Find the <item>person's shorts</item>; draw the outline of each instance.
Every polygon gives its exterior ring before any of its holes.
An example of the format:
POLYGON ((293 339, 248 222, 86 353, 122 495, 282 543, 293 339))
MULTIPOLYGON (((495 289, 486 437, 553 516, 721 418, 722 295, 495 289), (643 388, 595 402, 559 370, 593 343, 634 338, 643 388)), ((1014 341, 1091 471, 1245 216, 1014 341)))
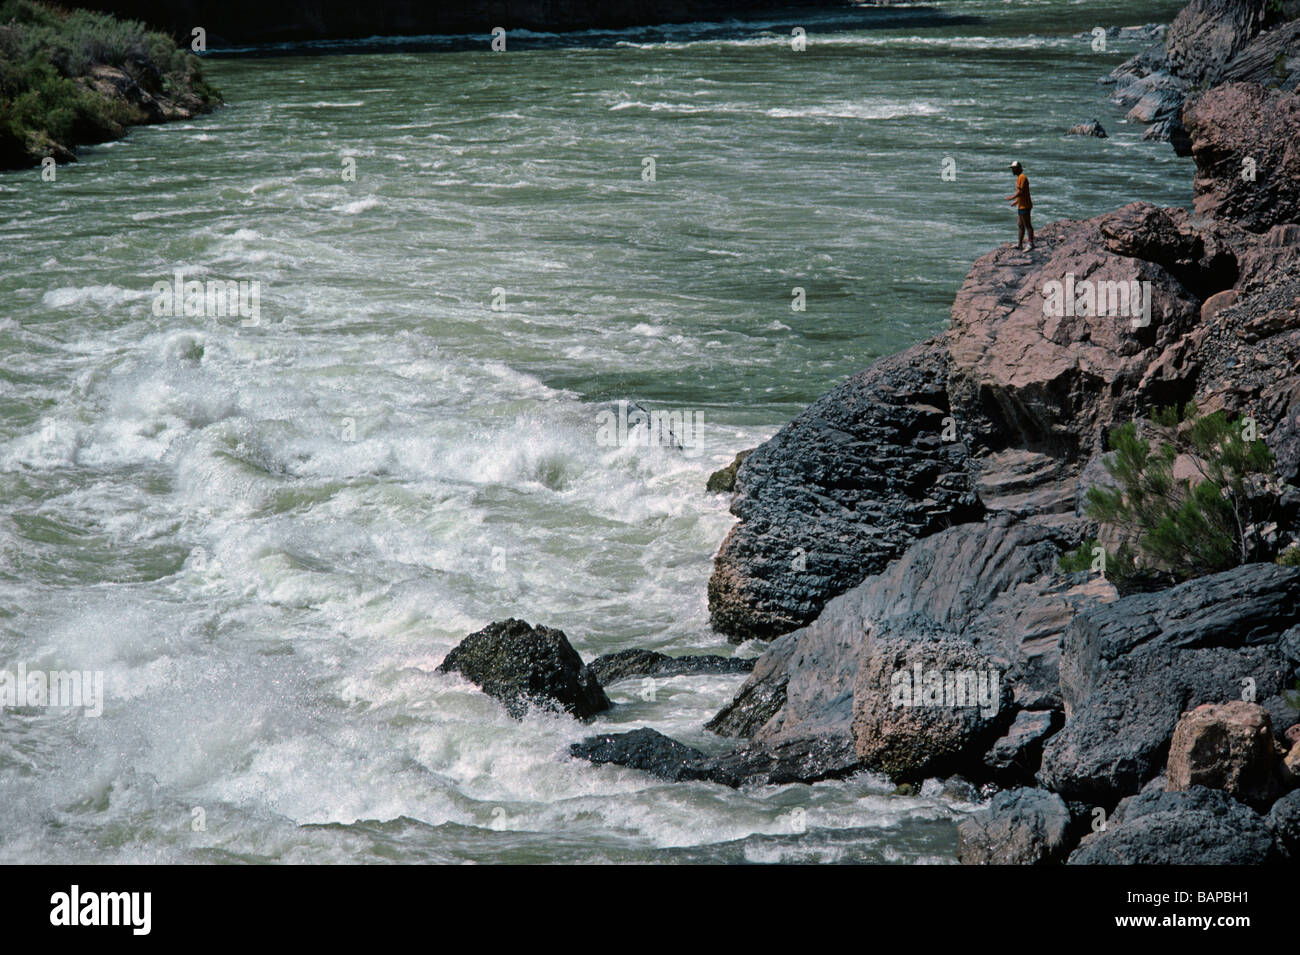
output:
POLYGON ((1029 217, 1032 209, 1017 209, 1018 215, 1020 217, 1029 217))

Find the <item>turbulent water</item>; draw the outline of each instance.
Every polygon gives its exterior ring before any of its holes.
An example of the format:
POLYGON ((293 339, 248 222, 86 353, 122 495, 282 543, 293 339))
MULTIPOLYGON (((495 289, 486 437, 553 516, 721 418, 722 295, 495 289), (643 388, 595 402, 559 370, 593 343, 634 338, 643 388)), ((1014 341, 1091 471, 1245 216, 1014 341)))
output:
POLYGON ((567 744, 592 732, 648 725, 710 751, 725 745, 700 728, 742 681, 731 675, 614 685, 616 708, 590 726, 539 714, 517 723, 469 684, 433 670, 465 633, 510 615, 563 629, 584 658, 623 648, 733 653, 708 627, 705 591, 713 554, 732 522, 725 498, 703 493, 707 473, 770 435, 811 399, 870 362, 938 331, 971 260, 1015 234, 1006 161, 1021 158, 1033 183, 1036 221, 1091 216, 1137 198, 1188 205, 1191 169, 1108 106, 1094 80, 1137 46, 1112 40, 1104 53, 1074 35, 1094 26, 1168 20, 1178 5, 1007 1, 636 32, 514 37, 496 54, 483 38, 371 45, 362 52, 300 48, 209 58, 207 72, 231 105, 193 122, 133 130, 124 142, 90 149, 49 184, 34 170, 0 177, 0 668, 103 672, 103 715, 29 705, 0 713, 0 861, 128 861, 952 861, 960 805, 933 794, 898 797, 881 777, 738 792, 568 761, 567 744), (154 283, 190 279, 260 283, 257 318, 157 314, 154 283), (601 443, 598 415, 621 399, 692 415, 686 450, 601 443), (1065 140, 1063 129, 1096 115, 1112 134, 1108 140, 1065 140), (808 30, 807 51, 790 51, 791 26, 808 30))

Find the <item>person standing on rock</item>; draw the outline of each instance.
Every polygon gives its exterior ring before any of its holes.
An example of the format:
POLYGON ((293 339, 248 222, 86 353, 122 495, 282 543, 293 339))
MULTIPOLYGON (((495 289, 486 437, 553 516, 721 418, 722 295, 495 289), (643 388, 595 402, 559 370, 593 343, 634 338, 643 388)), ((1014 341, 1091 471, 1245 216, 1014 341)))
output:
POLYGON ((1016 203, 1018 215, 1018 237, 1017 248, 1022 250, 1027 231, 1029 242, 1028 249, 1032 250, 1034 246, 1034 232, 1030 218, 1032 204, 1028 177, 1024 174, 1022 165, 1017 161, 1013 161, 1010 165, 1010 169, 1016 176, 1016 190, 1013 195, 1006 197, 1007 201, 1016 203))

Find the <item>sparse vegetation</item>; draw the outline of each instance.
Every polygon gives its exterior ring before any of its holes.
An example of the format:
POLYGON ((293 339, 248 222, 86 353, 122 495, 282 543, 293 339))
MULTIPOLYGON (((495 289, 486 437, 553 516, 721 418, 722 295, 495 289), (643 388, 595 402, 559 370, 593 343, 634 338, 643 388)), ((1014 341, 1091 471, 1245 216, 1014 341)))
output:
MULTIPOLYGON (((1088 515, 1118 532, 1121 543, 1104 557, 1107 576, 1117 581, 1178 581, 1231 568, 1251 559, 1248 529, 1259 517, 1260 497, 1252 489, 1273 470, 1273 455, 1254 432, 1254 423, 1248 418, 1232 420, 1222 411, 1198 417, 1195 405, 1157 410, 1148 426, 1157 436, 1156 444, 1140 435, 1133 421, 1111 431, 1106 467, 1116 486, 1089 488, 1086 507, 1088 515)), ((1096 541, 1088 541, 1060 560, 1063 571, 1093 569, 1096 541)))
POLYGON ((191 112, 201 111, 220 101, 220 95, 203 81, 197 57, 179 48, 168 35, 149 31, 143 24, 88 10, 66 11, 29 0, 5 0, 0 5, 0 168, 15 168, 37 163, 46 154, 65 161, 75 146, 121 137, 127 126, 166 118, 146 107, 152 102, 181 103, 191 112), (111 90, 89 78, 97 67, 113 67, 126 75, 122 89, 111 90))

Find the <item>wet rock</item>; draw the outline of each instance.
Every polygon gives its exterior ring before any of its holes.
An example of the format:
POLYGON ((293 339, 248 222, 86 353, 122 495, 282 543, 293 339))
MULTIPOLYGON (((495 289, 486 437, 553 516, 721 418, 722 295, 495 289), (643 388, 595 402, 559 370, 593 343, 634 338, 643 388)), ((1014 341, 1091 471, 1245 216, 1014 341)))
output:
POLYGON ((1084 532, 1079 522, 1019 522, 1001 515, 986 523, 961 525, 919 541, 886 570, 830 601, 817 621, 774 642, 762 656, 738 694, 708 725, 720 735, 752 737, 762 744, 807 737, 849 738, 853 717, 854 681, 870 643, 867 628, 878 631, 894 622, 924 618, 926 629, 960 634, 992 659, 1013 687, 1019 706, 1060 708, 1056 663, 1060 635, 1078 606, 1115 596, 1105 581, 1072 581, 1054 572, 1060 552, 1073 547, 1084 532))
POLYGON ((521 719, 530 707, 566 712, 585 720, 610 707, 610 703, 595 676, 584 664, 562 631, 543 626, 533 627, 522 620, 511 618, 488 626, 468 636, 448 654, 438 668, 438 672, 458 672, 505 705, 511 716, 521 719))
POLYGON ((645 649, 630 649, 600 656, 589 663, 588 667, 603 687, 618 681, 639 677, 668 677, 686 675, 730 673, 747 673, 753 670, 754 658, 725 657, 718 655, 691 655, 676 657, 645 649))
POLYGON ((710 619, 714 628, 736 643, 753 638, 770 639, 811 622, 829 599, 883 568, 912 542, 952 524, 978 518, 979 510, 965 466, 967 452, 962 440, 943 440, 950 416, 946 391, 947 353, 939 342, 932 340, 878 362, 820 398, 747 458, 737 475, 737 492, 730 509, 740 520, 721 545, 709 584, 710 619))
POLYGON ((1272 831, 1261 815, 1221 791, 1195 785, 1190 790, 1145 792, 1129 801, 1119 822, 1112 818, 1105 831, 1087 834, 1067 861, 1072 865, 1247 865, 1277 861, 1278 855, 1272 831))
POLYGON ((1074 125, 1066 133, 1067 136, 1077 136, 1101 138, 1107 138, 1107 134, 1099 120, 1094 119, 1074 125))
POLYGON ((809 784, 830 779, 842 778, 860 770, 861 766, 850 741, 825 738, 786 740, 770 746, 753 745, 704 761, 701 767, 709 780, 736 788, 747 785, 781 785, 793 783, 809 784))
POLYGON ((649 728, 644 728, 625 733, 594 736, 570 745, 570 755, 598 764, 612 764, 640 770, 663 779, 674 781, 705 778, 698 766, 705 758, 705 754, 649 728))
POLYGON ((706 490, 711 493, 730 493, 736 489, 736 481, 738 470, 754 449, 749 449, 740 452, 736 455, 731 464, 712 473, 707 481, 706 490))
POLYGON ((1182 712, 1202 703, 1224 703, 1241 697, 1245 679, 1253 680, 1258 699, 1265 703, 1293 684, 1300 651, 1300 570, 1268 564, 1250 564, 1151 594, 1140 594, 1084 609, 1066 629, 1061 643, 1060 680, 1066 724, 1045 746, 1038 782, 1066 797, 1108 806, 1136 791, 1164 768, 1171 736, 1182 712))
POLYGON ((1274 773, 1276 760, 1271 722, 1268 712, 1262 706, 1238 700, 1218 705, 1204 704, 1182 715, 1171 738, 1167 770, 1167 788, 1171 791, 1187 790, 1196 785, 1223 790, 1235 798, 1256 805, 1267 805, 1276 794, 1277 784, 1274 773))
POLYGON ((1193 84, 1203 87, 1219 82, 1224 68, 1234 56, 1261 32, 1267 19, 1266 0, 1192 0, 1178 14, 1170 24, 1165 41, 1169 67, 1173 73, 1193 84))
POLYGON ((1010 721, 1011 690, 990 660, 961 639, 941 634, 919 638, 911 634, 905 637, 875 637, 854 682, 852 730, 858 757, 867 768, 879 771, 898 781, 915 780, 977 765, 988 745, 1010 721))
POLYGON ((1031 865, 1055 863, 1063 860, 1068 849, 1068 838, 1071 828, 1071 814, 1060 796, 1041 789, 1022 788, 997 793, 987 807, 963 820, 958 827, 957 859, 965 865, 1031 865))
POLYGON ((1194 208, 1197 214, 1230 220, 1253 232, 1263 232, 1275 225, 1300 221, 1300 153, 1293 146, 1300 138, 1300 94, 1266 89, 1254 84, 1234 83, 1214 88, 1188 104, 1182 115, 1192 138, 1192 154, 1196 164, 1194 208))
POLYGON ((951 358, 948 391, 957 419, 965 423, 977 444, 996 451, 1008 447, 1033 450, 1069 462, 1084 460, 1100 445, 1103 430, 1128 417, 1143 404, 1189 389, 1186 381, 1144 381, 1149 364, 1196 325, 1201 300, 1174 272, 1198 274, 1195 235, 1166 244, 1186 226, 1186 213, 1137 202, 1109 214, 1081 222, 1057 222, 1038 229, 1038 252, 1028 256, 1007 245, 977 259, 954 301, 948 343, 951 358), (1134 315, 1129 299, 1111 298, 1135 282, 1150 282, 1150 316, 1134 315), (1106 307, 1078 308, 1080 295, 1105 287, 1106 307), (1074 315, 1066 305, 1067 287, 1074 288, 1074 315))
POLYGON ((597 763, 608 763, 641 770, 671 781, 694 780, 714 782, 735 788, 747 785, 777 785, 793 783, 809 783, 846 776, 860 768, 848 741, 816 740, 791 741, 774 747, 745 747, 714 758, 647 728, 620 734, 608 734, 590 737, 570 747, 570 755, 597 763))

